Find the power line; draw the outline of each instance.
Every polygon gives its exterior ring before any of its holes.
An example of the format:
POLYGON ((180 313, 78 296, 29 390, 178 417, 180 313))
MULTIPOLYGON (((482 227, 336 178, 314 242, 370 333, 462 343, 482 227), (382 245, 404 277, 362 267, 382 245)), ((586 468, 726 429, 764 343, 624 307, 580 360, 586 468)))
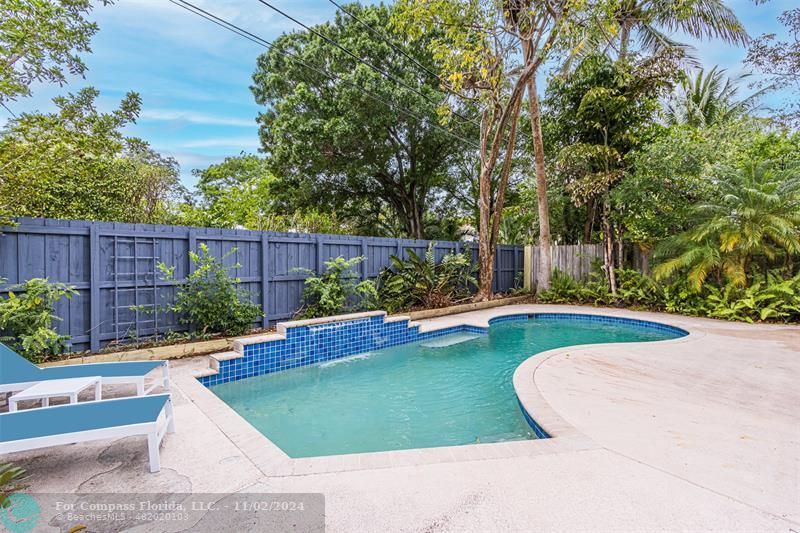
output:
MULTIPOLYGON (((275 44, 203 9, 185 0, 167 0, 172 3, 219 26, 240 36, 262 47, 276 51, 298 64, 333 80, 352 86, 360 91, 366 96, 377 102, 402 113, 421 122, 428 120, 402 107, 386 101, 370 92, 354 82, 326 72, 304 62, 288 51, 279 49, 275 44)), ((441 126, 434 121, 430 121, 430 125, 434 128, 477 149, 481 148, 477 144, 441 126)))
MULTIPOLYGON (((326 42, 338 48, 357 61, 365 65, 386 78, 418 95, 430 103, 438 106, 440 103, 431 99, 416 88, 393 76, 386 71, 361 58, 350 50, 318 31, 295 18, 264 0, 257 0, 257 1, 290 20, 322 39, 326 42)), ((477 124, 474 120, 464 116, 453 110, 454 115, 467 122, 471 122, 477 124)))
POLYGON ((18 117, 4 102, 0 101, 0 106, 1 106, 15 119, 19 118, 18 117))
POLYGON ((412 56, 393 43, 383 34, 345 8, 334 0, 327 0, 339 10, 357 22, 371 33, 379 38, 391 47, 392 49, 406 58, 416 65, 426 73, 436 78, 442 83, 444 87, 450 89, 446 82, 439 74, 432 71, 422 64, 412 56))

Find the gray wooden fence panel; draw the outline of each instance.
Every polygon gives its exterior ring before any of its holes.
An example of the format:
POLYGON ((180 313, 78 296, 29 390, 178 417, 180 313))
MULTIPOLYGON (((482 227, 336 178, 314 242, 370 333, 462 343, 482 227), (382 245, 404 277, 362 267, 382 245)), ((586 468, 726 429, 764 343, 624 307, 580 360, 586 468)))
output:
MULTIPOLYGON (((265 309, 267 316, 260 326, 292 317, 300 305, 306 275, 297 268, 319 272, 326 260, 339 255, 350 258, 364 255, 367 259, 357 270, 361 277, 373 278, 390 265, 391 254, 407 258, 406 248, 424 256, 430 242, 418 240, 314 234, 268 232, 171 226, 24 218, 13 228, 3 228, 0 237, 0 277, 8 280, 0 292, 7 292, 7 287, 35 277, 48 277, 50 281, 67 283, 76 287, 80 295, 59 303, 56 312, 63 320, 56 325, 60 332, 72 336, 72 350, 98 349, 108 344, 184 329, 172 313, 143 313, 130 308, 136 306, 162 306, 173 301, 175 286, 164 279, 157 265, 162 262, 175 268, 175 279, 184 279, 194 268, 187 254, 205 244, 213 256, 221 257, 236 248, 224 261, 228 266, 239 265, 234 272, 255 302, 265 309)), ((498 245, 494 290, 504 293, 518 285, 523 266, 523 246, 498 245)), ((470 249, 473 261, 477 260, 477 246, 454 242, 435 242, 436 261, 450 252, 470 249)))
MULTIPOLYGON (((585 279, 591 271, 593 261, 597 259, 603 260, 603 244, 577 244, 575 245, 555 245, 551 247, 553 268, 562 271, 577 280, 585 279)), ((540 248, 536 246, 527 247, 532 255, 531 286, 535 288, 539 275, 540 248)))

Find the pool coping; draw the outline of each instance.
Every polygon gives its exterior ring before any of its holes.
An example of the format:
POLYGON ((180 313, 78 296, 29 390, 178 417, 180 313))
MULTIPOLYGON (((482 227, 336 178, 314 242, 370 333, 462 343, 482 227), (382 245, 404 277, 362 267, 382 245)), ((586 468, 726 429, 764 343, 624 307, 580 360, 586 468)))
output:
POLYGON ((535 419, 536 424, 548 434, 549 438, 491 443, 486 443, 298 458, 292 458, 188 372, 173 379, 189 400, 193 402, 264 475, 272 477, 306 475, 464 461, 487 460, 587 450, 599 448, 597 444, 561 417, 549 404, 536 386, 535 377, 537 370, 549 360, 559 355, 590 350, 600 346, 607 348, 617 345, 638 345, 656 342, 661 344, 691 342, 705 335, 689 323, 671 315, 645 313, 617 309, 576 307, 565 312, 563 307, 534 304, 514 304, 505 306, 429 319, 420 320, 420 332, 434 331, 460 326, 473 326, 488 329, 494 319, 514 315, 551 313, 600 316, 648 321, 684 330, 689 334, 679 338, 641 343, 608 343, 567 346, 532 355, 519 364, 513 375, 513 385, 522 409, 535 419))

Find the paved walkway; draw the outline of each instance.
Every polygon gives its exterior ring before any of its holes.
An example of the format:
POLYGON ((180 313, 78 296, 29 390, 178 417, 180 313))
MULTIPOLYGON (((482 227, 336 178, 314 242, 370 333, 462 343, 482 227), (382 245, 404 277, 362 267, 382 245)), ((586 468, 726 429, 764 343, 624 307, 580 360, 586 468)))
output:
POLYGON ((447 462, 401 466, 402 461, 373 467, 363 458, 358 470, 318 474, 272 472, 245 452, 249 445, 240 435, 230 435, 192 399, 196 393, 181 386, 205 362, 197 358, 174 363, 177 434, 167 436, 162 452, 162 471, 154 475, 147 473, 145 443, 136 439, 54 448, 10 457, 28 469, 30 490, 41 492, 323 492, 326 499, 326 523, 329 531, 650 531, 659 530, 800 532, 800 327, 739 324, 658 314, 561 306, 510 306, 423 321, 424 329, 465 322, 484 325, 491 317, 514 312, 556 311, 601 313, 655 320, 689 329, 692 335, 678 342, 570 347, 538 355, 540 360, 520 368, 520 381, 529 381, 531 400, 552 411, 541 415, 560 427, 553 439, 537 441, 537 453, 521 455, 479 445, 447 462))

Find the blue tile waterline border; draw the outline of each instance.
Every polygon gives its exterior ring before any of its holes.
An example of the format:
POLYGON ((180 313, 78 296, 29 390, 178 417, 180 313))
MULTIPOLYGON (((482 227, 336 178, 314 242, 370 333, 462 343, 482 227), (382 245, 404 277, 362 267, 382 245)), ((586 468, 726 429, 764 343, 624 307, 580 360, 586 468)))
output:
POLYGON ((533 431, 536 436, 541 439, 552 438, 535 420, 529 413, 525 408, 517 396, 517 398, 519 407, 522 413, 524 418, 533 431))
MULTIPOLYGON (((207 387, 294 368, 315 364, 362 353, 462 332, 486 334, 489 328, 462 325, 420 333, 418 324, 410 325, 408 319, 385 322, 385 315, 377 315, 351 320, 286 328, 285 338, 274 339, 261 343, 244 345, 242 357, 219 362, 218 374, 198 378, 207 387)), ((671 333, 679 337, 689 335, 684 329, 645 320, 587 314, 557 313, 518 313, 493 318, 489 322, 489 326, 500 322, 534 320, 587 321, 602 323, 618 323, 671 333)))

